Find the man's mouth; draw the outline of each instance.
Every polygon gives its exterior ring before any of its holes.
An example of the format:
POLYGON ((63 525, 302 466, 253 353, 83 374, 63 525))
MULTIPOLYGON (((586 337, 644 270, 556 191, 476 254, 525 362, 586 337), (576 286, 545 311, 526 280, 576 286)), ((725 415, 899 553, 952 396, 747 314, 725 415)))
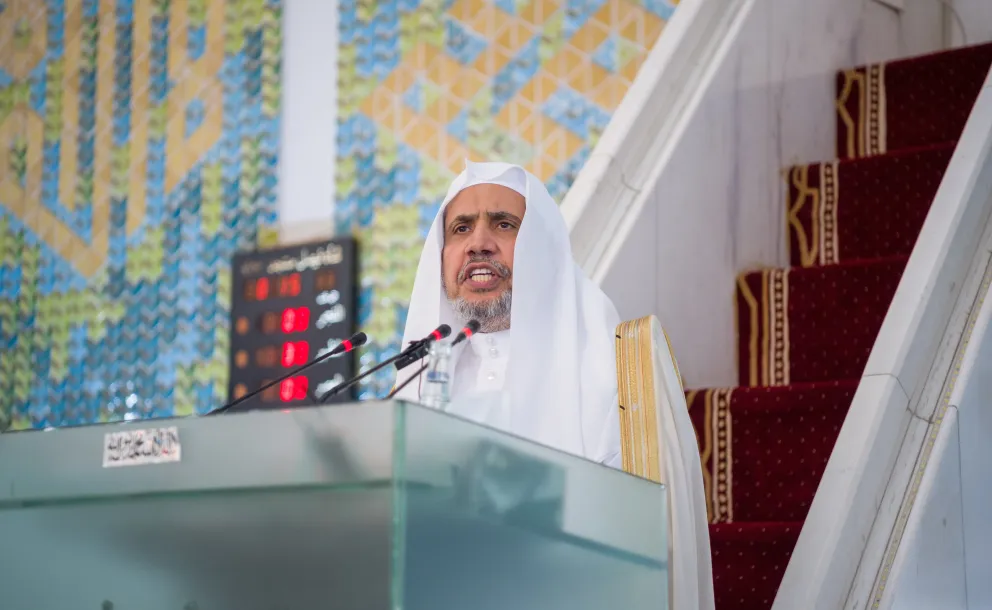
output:
POLYGON ((464 272, 464 281, 470 288, 485 289, 494 287, 502 277, 492 266, 482 263, 475 263, 469 265, 464 272))

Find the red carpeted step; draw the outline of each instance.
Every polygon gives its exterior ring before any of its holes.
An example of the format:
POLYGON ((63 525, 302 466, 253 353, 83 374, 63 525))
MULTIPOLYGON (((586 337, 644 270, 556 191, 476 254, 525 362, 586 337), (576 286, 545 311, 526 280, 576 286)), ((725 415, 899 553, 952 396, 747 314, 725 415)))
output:
POLYGON ((738 277, 736 294, 741 388, 688 391, 687 398, 702 453, 708 504, 717 610, 768 610, 771 606, 869 354, 954 147, 992 62, 992 44, 846 71, 838 76, 838 150, 841 157, 859 161, 814 164, 791 169, 787 215, 793 268, 746 273, 738 277))
POLYGON ((860 159, 795 166, 788 173, 788 227, 791 265, 808 267, 858 259, 865 259, 910 254, 955 147, 955 143, 950 143, 860 159))
POLYGON ((840 158, 856 158, 925 145, 956 141, 960 135, 992 63, 992 43, 884 63, 868 65, 838 73, 836 79, 837 135, 837 153, 840 158))
POLYGON ((716 608, 720 610, 767 610, 771 607, 802 526, 802 522, 776 522, 772 523, 750 522, 740 523, 712 524, 710 528, 716 608))
POLYGON ((742 521, 795 521, 804 519, 858 384, 857 379, 785 386, 698 390, 687 392, 689 413, 695 427, 702 456, 708 508, 711 522, 742 521))
POLYGON ((740 384, 747 386, 776 386, 802 382, 859 378, 906 264, 907 256, 867 261, 855 261, 813 268, 774 269, 744 274, 738 277, 737 302, 739 364, 740 384))

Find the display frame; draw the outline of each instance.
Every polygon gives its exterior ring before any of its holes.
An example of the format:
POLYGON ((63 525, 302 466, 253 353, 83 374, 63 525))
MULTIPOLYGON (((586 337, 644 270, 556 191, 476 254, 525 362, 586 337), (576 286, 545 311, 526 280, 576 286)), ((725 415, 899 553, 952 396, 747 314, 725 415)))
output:
MULTIPOLYGON (((234 401, 332 349, 356 332, 358 290, 357 281, 357 241, 350 236, 314 242, 238 253, 231 260, 231 309, 229 333, 229 366, 228 401, 234 401)), ((312 397, 320 395, 355 374, 355 358, 353 352, 333 357, 276 385, 250 400, 249 409, 268 409, 313 405, 312 397)), ((353 391, 344 391, 330 399, 330 404, 354 400, 353 391)))

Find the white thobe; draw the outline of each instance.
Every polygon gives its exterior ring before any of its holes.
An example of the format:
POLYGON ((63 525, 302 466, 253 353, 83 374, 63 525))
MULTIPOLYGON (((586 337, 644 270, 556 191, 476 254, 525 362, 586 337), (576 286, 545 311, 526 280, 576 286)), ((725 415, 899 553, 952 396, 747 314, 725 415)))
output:
MULTIPOLYGON (((510 330, 491 333, 477 333, 467 341, 467 345, 454 354, 455 364, 448 412, 509 433, 514 433, 510 417, 511 412, 508 394, 503 391, 510 354, 510 330)), ((622 467, 621 445, 619 427, 619 413, 615 423, 605 422, 600 446, 593 449, 596 454, 594 459, 616 468, 622 467)))
POLYGON ((510 352, 510 330, 493 333, 478 333, 471 337, 464 348, 454 355, 456 360, 451 389, 451 402, 447 412, 505 431, 512 433, 508 394, 503 391, 510 352))

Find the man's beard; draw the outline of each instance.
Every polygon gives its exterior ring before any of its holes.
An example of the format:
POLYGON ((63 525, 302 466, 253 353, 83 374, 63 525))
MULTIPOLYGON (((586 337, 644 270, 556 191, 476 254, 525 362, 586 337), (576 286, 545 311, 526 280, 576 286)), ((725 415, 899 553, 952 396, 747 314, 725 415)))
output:
POLYGON ((480 324, 479 332, 486 333, 499 332, 510 328, 510 317, 512 297, 512 290, 508 288, 496 297, 482 301, 468 301, 463 297, 449 298, 448 300, 455 314, 464 324, 471 320, 477 320, 480 324))
MULTIPOLYGON (((512 289, 508 287, 494 298, 478 301, 470 301, 460 296, 453 296, 449 291, 442 273, 442 285, 446 296, 455 314, 463 324, 471 320, 477 320, 480 324, 479 332, 486 333, 499 332, 510 328, 510 319, 512 299, 512 289)), ((466 263, 466 267, 470 264, 483 261, 493 267, 502 278, 510 278, 511 272, 509 268, 495 260, 487 257, 473 257, 466 263)), ((459 272, 457 279, 459 285, 465 281, 465 268, 459 272)))

